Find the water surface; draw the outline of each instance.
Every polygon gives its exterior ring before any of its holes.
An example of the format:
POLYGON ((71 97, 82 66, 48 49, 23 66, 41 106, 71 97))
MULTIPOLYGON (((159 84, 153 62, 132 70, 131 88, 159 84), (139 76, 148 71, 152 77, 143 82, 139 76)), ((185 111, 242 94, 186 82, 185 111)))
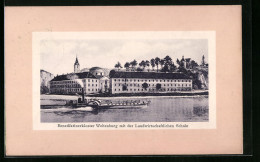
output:
POLYGON ((138 98, 140 97, 132 98, 121 98, 103 99, 102 102, 112 101, 115 102, 121 102, 126 100, 131 101, 139 100, 144 101, 150 100, 152 102, 147 107, 141 108, 119 109, 101 109, 94 112, 91 107, 88 107, 73 109, 67 106, 54 106, 44 107, 44 109, 41 109, 41 122, 105 122, 208 122, 208 96, 176 97, 170 96, 172 97, 152 97, 138 98))

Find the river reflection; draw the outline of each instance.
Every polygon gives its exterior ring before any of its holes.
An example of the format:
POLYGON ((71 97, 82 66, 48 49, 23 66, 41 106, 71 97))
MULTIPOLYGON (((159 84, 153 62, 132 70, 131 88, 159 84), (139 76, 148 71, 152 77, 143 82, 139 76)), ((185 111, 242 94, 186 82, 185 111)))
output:
MULTIPOLYGON (((51 109, 41 109, 41 122, 208 122, 208 96, 200 96, 198 97, 163 97, 141 98, 136 98, 126 99, 128 98, 120 99, 116 98, 110 99, 114 102, 121 102, 125 100, 131 100, 152 101, 147 107, 141 108, 119 109, 104 109, 94 110, 90 107, 75 109, 70 109, 72 108, 62 106, 51 109)), ((109 102, 106 100, 102 100, 102 102, 109 102)))

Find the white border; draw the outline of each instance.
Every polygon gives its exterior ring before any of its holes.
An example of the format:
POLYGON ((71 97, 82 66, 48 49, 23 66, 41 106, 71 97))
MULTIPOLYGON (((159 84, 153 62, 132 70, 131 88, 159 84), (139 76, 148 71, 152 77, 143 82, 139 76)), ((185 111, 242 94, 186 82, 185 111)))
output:
POLYGON ((33 84, 33 99, 32 103, 33 111, 33 129, 36 130, 102 130, 106 129, 112 130, 116 129, 117 130, 127 129, 128 130, 133 129, 137 130, 144 129, 215 129, 216 127, 216 31, 149 31, 127 32, 119 32, 33 32, 32 37, 32 66, 33 76, 32 80, 33 84), (209 122, 100 122, 99 124, 110 124, 114 125, 129 124, 170 124, 174 125, 179 124, 185 124, 189 127, 159 128, 127 128, 129 127, 121 128, 105 128, 68 127, 58 127, 58 124, 63 124, 61 125, 70 124, 75 124, 79 125, 84 124, 97 124, 93 122, 80 123, 41 123, 40 120, 40 59, 40 41, 44 39, 44 40, 53 39, 57 40, 70 39, 76 40, 89 39, 208 39, 208 51, 209 73, 209 122))

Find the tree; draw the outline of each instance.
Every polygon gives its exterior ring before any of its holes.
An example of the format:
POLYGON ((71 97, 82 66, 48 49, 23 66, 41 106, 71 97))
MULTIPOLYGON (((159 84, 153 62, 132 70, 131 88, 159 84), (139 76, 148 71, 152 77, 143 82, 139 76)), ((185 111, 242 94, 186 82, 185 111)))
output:
POLYGON ((153 71, 154 71, 155 63, 155 59, 152 58, 150 61, 153 71))
POLYGON ((181 73, 187 74, 187 70, 182 66, 179 66, 178 68, 178 72, 183 72, 181 73))
POLYGON ((167 55, 164 59, 165 60, 165 64, 170 65, 172 64, 172 58, 171 57, 167 55))
POLYGON ((112 78, 116 72, 115 70, 111 70, 109 74, 109 77, 112 78))
POLYGON ((203 54, 202 59, 202 66, 206 65, 205 64, 205 58, 203 54))
POLYGON ((193 59, 191 62, 191 67, 192 69, 198 66, 198 65, 193 59))
POLYGON ((180 62, 178 58, 176 61, 179 66, 180 66, 180 62))
POLYGON ((169 72, 170 71, 168 65, 164 65, 162 69, 161 68, 161 72, 169 72))
POLYGON ((143 87, 146 91, 149 86, 146 82, 142 84, 142 89, 143 87))
POLYGON ((136 60, 132 60, 134 61, 130 62, 131 67, 134 68, 135 68, 137 64, 138 64, 136 60))
POLYGON ((165 60, 163 59, 161 59, 160 62, 161 67, 162 69, 165 63, 165 60))
POLYGON ((158 71, 158 66, 160 63, 160 58, 156 57, 155 60, 155 64, 157 67, 157 73, 158 71))
POLYGON ((113 67, 118 68, 118 72, 121 67, 122 69, 121 63, 119 62, 113 67))
POLYGON ((125 91, 127 90, 127 86, 124 84, 123 83, 122 90, 125 91))
POLYGON ((161 84, 157 83, 156 86, 156 90, 160 90, 161 88, 161 84))
POLYGON ((135 70, 139 72, 143 71, 143 69, 139 67, 135 70))
POLYGON ((176 66, 174 64, 173 62, 170 66, 170 70, 169 68, 170 72, 174 72, 176 70, 176 66))
POLYGON ((140 67, 143 67, 143 70, 146 66, 146 64, 144 60, 142 60, 139 64, 140 67))
POLYGON ((201 89, 201 85, 202 85, 201 81, 197 79, 196 79, 192 81, 193 88, 196 89, 201 89))
POLYGON ((148 68, 148 72, 149 70, 150 62, 147 60, 146 59, 145 64, 148 68))
POLYGON ((128 63, 127 61, 124 66, 126 69, 127 71, 129 69, 130 65, 129 61, 128 63))

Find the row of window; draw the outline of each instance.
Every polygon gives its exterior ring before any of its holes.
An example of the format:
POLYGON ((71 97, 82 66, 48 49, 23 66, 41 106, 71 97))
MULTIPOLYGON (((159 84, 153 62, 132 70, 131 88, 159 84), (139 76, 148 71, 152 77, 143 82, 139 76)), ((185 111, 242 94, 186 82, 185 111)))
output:
MULTIPOLYGON (((72 89, 53 89, 50 91, 55 92, 63 91, 74 92, 80 92, 83 90, 81 88, 77 89, 76 88, 72 89)), ((87 91, 99 91, 99 89, 87 89, 87 91)))
MULTIPOLYGON (((65 88, 69 87, 67 88, 72 87, 76 87, 80 88, 81 86, 78 84, 74 84, 70 85, 52 85, 49 87, 54 88, 64 88, 67 87, 65 88)), ((96 86, 97 88, 98 84, 92 84, 92 87, 95 86, 96 86)), ((91 85, 91 84, 88 84, 89 88, 91 85)))
MULTIPOLYGON (((170 91, 185 90, 191 90, 191 88, 169 88, 160 90, 161 91, 170 91)), ((145 89, 147 90, 143 89, 127 89, 124 91, 135 91, 133 92, 140 91, 151 91, 149 92, 155 91, 159 91, 156 89, 145 89)), ((119 92, 124 90, 118 89, 114 89, 115 93, 117 90, 119 92)))
MULTIPOLYGON (((72 83, 70 84, 74 83, 77 83, 77 81, 73 81, 69 80, 71 81, 52 81, 51 84, 65 84, 72 83)), ((97 79, 93 80, 95 79, 89 79, 85 81, 92 82, 98 82, 98 80, 97 79)), ((85 82, 84 78, 82 81, 85 82)))
MULTIPOLYGON (((161 84, 164 86, 191 86, 191 84, 161 84)), ((130 85, 128 86, 133 86, 142 87, 142 84, 126 84, 126 86, 130 85)), ((125 84, 119 84, 121 83, 117 84, 113 84, 116 86, 120 86, 125 84)), ((148 84, 148 86, 156 86, 156 84, 148 84)))
POLYGON ((72 85, 52 85, 49 87, 54 88, 80 88, 82 87, 78 84, 74 84, 72 85))
POLYGON ((71 92, 80 92, 83 90, 80 88, 76 88, 78 89, 75 88, 73 89, 65 89, 67 90, 63 89, 53 89, 50 91, 55 92, 62 92, 66 91, 71 92))
POLYGON ((147 81, 150 82, 191 82, 190 78, 189 80, 178 80, 180 79, 175 80, 161 79, 158 80, 156 79, 151 80, 150 78, 150 80, 146 79, 145 80, 139 79, 114 79, 114 81, 127 81, 132 82, 130 81, 137 82, 144 82, 142 81, 147 82, 147 81))

